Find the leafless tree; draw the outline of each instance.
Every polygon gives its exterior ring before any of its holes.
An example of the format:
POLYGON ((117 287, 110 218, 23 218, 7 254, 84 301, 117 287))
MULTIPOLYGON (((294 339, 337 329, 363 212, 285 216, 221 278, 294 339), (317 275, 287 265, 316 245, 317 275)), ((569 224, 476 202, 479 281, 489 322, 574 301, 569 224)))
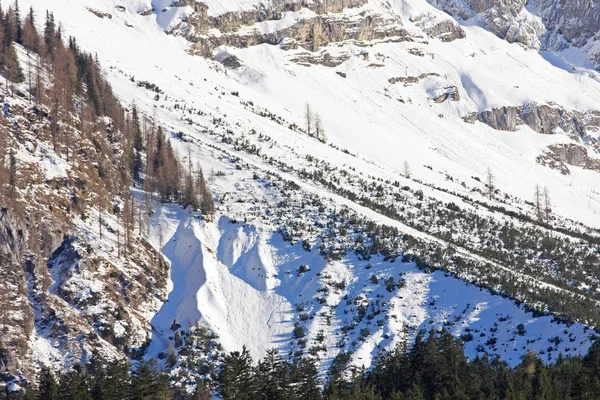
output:
POLYGON ((314 123, 315 137, 322 142, 326 141, 324 128, 323 127, 321 118, 319 114, 318 113, 314 113, 314 123))
POLYGON ((534 197, 534 205, 536 216, 540 221, 543 217, 542 206, 542 193, 539 184, 536 184, 535 188, 534 197))
POLYGON ((310 136, 312 136, 313 117, 313 113, 309 104, 307 103, 305 106, 305 121, 306 133, 310 136))
POLYGON ((552 210, 550 197, 548 188, 544 187, 543 193, 544 205, 544 215, 546 222, 549 222, 551 217, 552 210))
POLYGON ((494 194, 495 190, 495 178, 491 171, 491 170, 488 166, 486 174, 486 192, 487 196, 490 200, 493 199, 494 194))

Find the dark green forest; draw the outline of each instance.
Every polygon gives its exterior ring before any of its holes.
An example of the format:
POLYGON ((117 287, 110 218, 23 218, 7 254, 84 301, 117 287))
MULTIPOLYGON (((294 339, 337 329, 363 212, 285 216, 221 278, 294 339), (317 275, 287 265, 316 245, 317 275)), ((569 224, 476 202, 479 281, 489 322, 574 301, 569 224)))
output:
POLYGON ((246 348, 230 353, 224 357, 218 373, 212 382, 197 381, 196 390, 191 393, 184 388, 170 387, 168 375, 160 371, 155 360, 141 361, 131 369, 126 361, 104 361, 98 358, 84 365, 78 363, 68 374, 56 375, 45 367, 39 372, 38 385, 23 392, 5 393, 5 398, 16 399, 72 400, 91 399, 111 400, 122 399, 210 399, 213 394, 225 399, 259 400, 278 399, 294 400, 333 399, 369 400, 382 399, 438 400, 445 399, 600 399, 600 343, 594 343, 586 356, 559 358, 555 363, 545 364, 533 352, 525 355, 521 363, 513 368, 496 358, 492 359, 484 355, 471 360, 464 355, 461 342, 447 331, 436 332, 420 331, 412 345, 400 345, 395 351, 381 354, 368 371, 350 366, 350 355, 342 352, 334 359, 327 374, 320 374, 312 358, 298 358, 291 362, 283 359, 276 350, 269 351, 264 358, 255 363, 246 348))

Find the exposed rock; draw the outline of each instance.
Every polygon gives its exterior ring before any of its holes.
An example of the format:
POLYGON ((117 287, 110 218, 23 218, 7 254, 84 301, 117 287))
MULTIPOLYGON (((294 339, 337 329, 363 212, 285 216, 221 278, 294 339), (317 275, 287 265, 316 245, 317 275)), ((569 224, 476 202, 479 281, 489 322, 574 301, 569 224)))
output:
POLYGON ((282 50, 294 50, 298 48, 298 44, 297 41, 291 38, 284 38, 280 41, 279 45, 282 50))
POLYGON ((387 24, 384 19, 367 16, 350 17, 343 15, 321 16, 302 20, 295 24, 277 31, 265 33, 254 30, 246 30, 239 32, 226 33, 217 35, 205 35, 196 37, 193 52, 200 55, 209 56, 214 48, 224 45, 242 48, 262 44, 280 44, 284 39, 290 44, 290 38, 296 42, 290 48, 300 46, 311 51, 316 51, 330 43, 349 40, 362 41, 368 41, 392 37, 405 41, 412 40, 407 31, 398 24, 387 24))
POLYGON ((106 18, 111 19, 112 19, 112 14, 95 9, 94 9, 90 7, 86 7, 87 10, 91 13, 102 19, 106 18))
POLYGON ((522 107, 520 116, 524 123, 537 132, 545 134, 555 133, 557 128, 561 129, 570 136, 576 139, 583 134, 585 129, 580 121, 581 114, 567 111, 561 107, 554 105, 540 104, 530 103, 522 107))
POLYGON ((305 52, 297 54, 290 58, 290 62, 291 61, 300 65, 306 66, 315 65, 322 65, 328 67, 336 67, 338 66, 350 58, 350 55, 345 53, 333 57, 330 53, 325 50, 322 50, 318 52, 305 52))
POLYGON ((518 42, 529 48, 540 48, 540 37, 545 33, 545 29, 542 23, 523 8, 527 2, 523 0, 501 0, 493 2, 491 5, 487 2, 473 2, 477 7, 477 12, 484 12, 484 20, 489 28, 497 35, 505 39, 510 42, 518 42), (480 8, 478 8, 482 6, 490 6, 484 10, 480 8))
POLYGON ((569 165, 579 167, 590 170, 600 171, 600 160, 589 157, 587 149, 581 145, 573 144, 559 144, 548 146, 546 153, 542 154, 535 159, 540 164, 555 169, 566 175, 570 174, 569 165))
POLYGON ((425 14, 411 20, 418 26, 421 27, 426 34, 432 37, 436 37, 445 42, 449 42, 457 39, 466 38, 466 33, 455 20, 447 18, 442 18, 436 14, 425 14))
POLYGON ((1 316, 0 320, 1 330, 0 336, 4 345, 11 355, 7 366, 9 371, 15 371, 22 368, 26 368, 25 373, 30 373, 33 366, 28 363, 28 352, 27 339, 33 331, 34 313, 32 308, 28 301, 27 279, 25 271, 20 262, 26 249, 25 245, 27 228, 24 220, 3 207, 0 211, 0 266, 0 306, 1 316))
POLYGON ((500 130, 513 131, 516 129, 518 112, 518 108, 513 106, 504 106, 506 107, 496 108, 479 113, 478 117, 479 121, 485 123, 491 127, 500 130))
POLYGON ((432 5, 458 18, 465 20, 473 17, 477 14, 483 14, 483 21, 488 28, 498 36, 510 42, 517 42, 529 48, 542 49, 552 51, 560 51, 571 46, 582 49, 596 68, 600 67, 600 52, 594 42, 598 40, 598 35, 600 31, 600 9, 596 1, 534 0, 530 1, 520 0, 428 0, 432 5))
POLYGON ((340 71, 336 71, 336 74, 343 78, 346 78, 347 77, 346 73, 340 71))
POLYGON ((578 140, 588 135, 589 132, 596 132, 600 126, 600 113, 596 111, 579 112, 566 110, 562 107, 551 103, 547 104, 529 103, 519 107, 510 106, 492 109, 479 113, 478 119, 495 129, 514 131, 517 125, 522 123, 528 126, 533 130, 539 133, 546 134, 553 134, 561 131, 565 133, 574 140, 578 140))
MULTIPOLYGON (((355 11, 350 13, 346 11, 365 5, 368 0, 333 0, 292 2, 281 0, 276 0, 258 5, 253 9, 239 12, 229 12, 218 15, 209 15, 207 4, 189 0, 180 0, 173 4, 178 7, 188 6, 193 8, 194 12, 177 25, 170 28, 168 33, 180 35, 193 43, 192 53, 211 58, 213 49, 223 45, 242 48, 262 44, 279 44, 283 50, 295 49, 299 46, 311 51, 316 51, 330 43, 351 40, 361 42, 380 40, 406 41, 411 39, 398 16, 355 11), (266 21, 281 20, 284 12, 296 12, 296 22, 276 30, 264 29, 260 24, 266 21)), ((432 26, 432 34, 448 37, 448 32, 452 31, 458 35, 464 34, 458 25, 450 27, 447 23, 442 27, 436 28, 432 26)))
POLYGON ((409 49, 408 50, 409 54, 411 54, 417 56, 424 57, 425 54, 423 50, 418 48, 411 48, 409 49))
POLYGON ((234 55, 232 55, 227 57, 220 61, 226 68, 235 69, 236 69, 242 66, 242 64, 238 57, 234 55))
POLYGON ((458 89, 456 86, 451 86, 442 89, 440 94, 438 95, 434 95, 433 99, 435 103, 441 103, 449 99, 452 101, 459 101, 460 97, 458 89))
POLYGON ((463 121, 467 123, 471 123, 472 124, 478 121, 478 115, 476 112, 472 112, 472 113, 462 117, 463 121))
POLYGON ((388 82, 392 84, 397 84, 395 83, 401 82, 406 86, 410 85, 415 84, 429 76, 439 76, 439 74, 435 73, 424 73, 422 74, 417 76, 395 77, 388 79, 388 82))

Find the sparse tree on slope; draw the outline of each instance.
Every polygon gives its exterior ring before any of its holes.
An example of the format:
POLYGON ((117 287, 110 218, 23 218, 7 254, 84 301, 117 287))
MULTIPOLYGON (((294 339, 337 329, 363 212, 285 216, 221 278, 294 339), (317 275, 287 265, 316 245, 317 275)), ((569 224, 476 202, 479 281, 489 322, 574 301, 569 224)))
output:
POLYGON ((314 115, 314 119, 315 137, 320 141, 324 143, 326 140, 325 132, 323 127, 321 118, 319 114, 315 113, 314 115))
POLYGON ((493 174, 492 173, 490 168, 488 166, 486 174, 486 185, 485 183, 486 189, 486 194, 489 199, 492 200, 494 195, 495 189, 495 179, 493 174))
POLYGON ((403 169, 404 177, 410 179, 411 175, 411 172, 410 167, 408 161, 405 160, 403 165, 403 169))
POLYGON ((551 202, 548 188, 544 187, 543 195, 544 201, 544 215, 546 222, 549 222, 551 218, 552 210, 551 202))
POLYGON ((305 106, 305 127, 307 135, 312 136, 313 118, 313 113, 309 104, 307 103, 305 106))
POLYGON ((536 217, 540 220, 543 218, 542 205, 542 195, 540 187, 538 184, 536 184, 534 194, 534 205, 536 217))

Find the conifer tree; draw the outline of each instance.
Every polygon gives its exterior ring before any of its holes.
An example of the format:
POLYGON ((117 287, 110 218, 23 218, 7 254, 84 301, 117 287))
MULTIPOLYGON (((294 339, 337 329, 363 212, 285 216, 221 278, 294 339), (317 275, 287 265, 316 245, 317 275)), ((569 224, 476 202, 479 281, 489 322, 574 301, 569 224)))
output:
POLYGON ((20 83, 24 81, 24 76, 20 66, 15 48, 12 42, 6 49, 4 56, 4 72, 6 76, 6 87, 11 89, 11 94, 14 94, 14 83, 20 83))
POLYGON ((316 364, 314 360, 310 358, 302 358, 295 367, 294 379, 295 385, 295 395, 297 399, 314 400, 318 400, 322 399, 321 391, 319 389, 320 382, 318 376, 318 372, 316 364))
POLYGON ((319 114, 318 113, 314 113, 314 129, 315 137, 320 141, 324 143, 326 140, 325 131, 323 127, 321 118, 319 114))
POLYGON ((61 400, 93 400, 90 391, 90 384, 89 379, 85 370, 81 364, 76 364, 72 370, 62 377, 59 388, 59 395, 61 400))
POLYGON ((222 368, 219 374, 219 393, 223 399, 247 400, 252 398, 252 361, 248 349, 243 345, 242 352, 234 351, 225 357, 222 368))
POLYGON ((549 222, 551 218, 552 213, 552 209, 549 191, 547 187, 544 187, 543 194, 543 214, 546 222, 549 222))
POLYGON ((534 206, 536 217, 540 220, 542 220, 543 216, 542 194, 540 188, 541 187, 537 184, 536 183, 534 194, 534 206))
POLYGON ((54 50, 56 38, 56 25, 54 19, 54 15, 48 11, 46 11, 46 16, 44 28, 44 47, 45 45, 44 51, 46 55, 51 55, 54 50))
POLYGON ((132 373, 132 400, 143 400, 155 393, 158 376, 156 361, 154 360, 147 361, 142 359, 132 373))
POLYGON ((43 366, 38 377, 38 386, 39 398, 45 400, 59 400, 59 387, 54 375, 47 366, 43 366))
POLYGON ((133 160, 134 163, 132 168, 133 172, 133 177, 134 181, 139 182, 141 181, 141 172, 143 165, 142 159, 143 145, 143 138, 138 110, 136 105, 134 103, 132 110, 132 119, 134 139, 133 149, 134 151, 133 160))
POLYGON ((305 120, 305 127, 307 135, 312 136, 312 132, 313 122, 314 115, 308 102, 305 106, 305 110, 304 114, 305 120))
POLYGON ((11 194, 14 194, 17 182, 17 164, 16 160, 15 153, 14 151, 11 151, 9 157, 9 183, 11 190, 11 194))
POLYGON ((211 392, 206 385, 200 378, 196 379, 196 388, 192 398, 192 400, 211 400, 213 397, 211 392))
POLYGON ((283 399, 291 396, 290 379, 290 367, 289 363, 283 360, 276 349, 268 349, 265 356, 258 364, 255 375, 255 388, 257 395, 257 399, 283 399))
MULTIPOLYGON (((6 42, 7 40, 5 31, 4 26, 0 26, 0 71, 4 71, 4 62, 6 50, 7 47, 6 42)), ((4 19, 4 17, 1 7, 0 10, 0 25, 4 19)))
POLYGON ((19 0, 15 0, 13 8, 14 12, 13 11, 13 16, 14 20, 10 21, 10 24, 14 26, 12 27, 14 34, 13 38, 17 43, 22 44, 23 42, 23 28, 21 22, 20 7, 18 1, 19 0))
POLYGON ((492 200, 494 195, 495 189, 495 179, 493 174, 492 173, 490 168, 488 166, 486 173, 486 181, 485 185, 486 189, 486 194, 489 199, 492 200))
POLYGON ((411 175, 410 167, 408 162, 406 159, 403 164, 403 171, 404 177, 410 179, 411 175))
POLYGON ((23 46, 29 50, 39 54, 40 46, 40 40, 39 35, 35 26, 35 19, 34 15, 33 8, 30 8, 29 13, 26 18, 23 27, 23 46))

